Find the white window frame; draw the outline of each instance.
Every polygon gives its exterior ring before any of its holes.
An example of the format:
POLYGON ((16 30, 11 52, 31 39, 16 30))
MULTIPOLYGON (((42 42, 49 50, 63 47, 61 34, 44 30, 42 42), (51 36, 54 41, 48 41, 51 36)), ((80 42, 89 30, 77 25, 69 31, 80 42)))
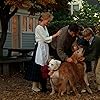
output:
POLYGON ((69 4, 71 5, 70 12, 71 10, 71 15, 73 15, 74 11, 74 7, 72 6, 77 5, 79 5, 79 9, 82 8, 82 0, 74 0, 70 3, 69 4))

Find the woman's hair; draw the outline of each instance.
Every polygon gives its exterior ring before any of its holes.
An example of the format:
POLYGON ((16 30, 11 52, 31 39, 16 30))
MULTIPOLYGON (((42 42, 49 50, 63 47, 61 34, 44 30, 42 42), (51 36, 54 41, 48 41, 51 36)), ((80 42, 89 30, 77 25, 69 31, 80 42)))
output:
POLYGON ((85 28, 82 33, 84 37, 91 35, 94 35, 94 33, 92 29, 90 28, 85 28))
POLYGON ((48 19, 51 21, 52 21, 53 17, 54 16, 50 13, 48 12, 45 12, 41 13, 41 14, 38 20, 41 21, 48 19))

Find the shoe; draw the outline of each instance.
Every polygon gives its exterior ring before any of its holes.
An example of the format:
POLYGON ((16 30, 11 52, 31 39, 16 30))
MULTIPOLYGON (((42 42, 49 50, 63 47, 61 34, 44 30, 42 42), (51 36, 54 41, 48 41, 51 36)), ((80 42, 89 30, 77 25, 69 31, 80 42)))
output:
POLYGON ((39 88, 32 88, 32 91, 37 92, 41 91, 40 90, 39 88))
POLYGON ((35 92, 39 92, 40 90, 38 87, 38 83, 37 82, 33 82, 32 86, 32 90, 35 92))
POLYGON ((39 88, 41 91, 42 87, 41 84, 39 82, 39 88))

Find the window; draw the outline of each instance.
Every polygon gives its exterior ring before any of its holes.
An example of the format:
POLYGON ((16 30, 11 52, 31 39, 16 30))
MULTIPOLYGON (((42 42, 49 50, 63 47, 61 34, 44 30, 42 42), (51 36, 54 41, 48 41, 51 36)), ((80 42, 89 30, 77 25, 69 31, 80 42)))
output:
POLYGON ((11 21, 9 21, 8 26, 8 30, 6 31, 11 32, 11 21))
POLYGON ((75 5, 73 5, 73 10, 75 11, 79 11, 79 4, 75 5))
POLYGON ((18 16, 16 15, 12 17, 12 33, 17 33, 18 31, 18 16))
POLYGON ((29 31, 31 31, 32 33, 33 29, 33 18, 29 18, 29 31))
POLYGON ((25 16, 23 16, 22 21, 22 31, 27 31, 27 17, 25 16))
POLYGON ((22 31, 25 32, 33 32, 35 27, 33 27, 37 25, 37 19, 32 17, 23 16, 22 19, 22 31))
POLYGON ((82 4, 83 0, 73 0, 68 4, 70 4, 71 8, 70 6, 71 14, 72 15, 76 12, 74 11, 78 11, 82 8, 82 4))

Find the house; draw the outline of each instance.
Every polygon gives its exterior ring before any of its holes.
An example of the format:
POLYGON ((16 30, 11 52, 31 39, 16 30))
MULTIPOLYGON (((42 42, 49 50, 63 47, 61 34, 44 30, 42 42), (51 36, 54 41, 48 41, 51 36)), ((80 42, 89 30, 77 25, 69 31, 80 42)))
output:
MULTIPOLYGON (((21 9, 11 18, 11 19, 8 26, 8 31, 6 32, 8 32, 6 40, 4 47, 5 48, 34 48, 35 39, 34 36, 34 30, 36 26, 38 23, 38 15, 36 16, 29 16, 29 15, 28 11, 21 9)), ((3 54, 4 53, 5 56, 7 53, 8 52, 4 50, 3 54)))
MULTIPOLYGON (((34 35, 34 31, 35 27, 38 23, 38 15, 36 16, 29 16, 28 12, 26 10, 20 9, 11 19, 9 23, 8 30, 7 38, 5 43, 4 47, 9 48, 34 48, 34 40, 35 42, 34 35)), ((82 6, 82 0, 74 0, 70 3, 69 2, 70 6, 71 14, 72 15, 76 9, 77 12, 82 6)), ((88 2, 91 0, 87 0, 88 2)), ((6 52, 3 53, 6 54, 6 52)))
POLYGON ((71 0, 73 1, 69 3, 70 7, 71 15, 75 12, 73 11, 78 11, 81 7, 82 9, 82 0, 71 0))

